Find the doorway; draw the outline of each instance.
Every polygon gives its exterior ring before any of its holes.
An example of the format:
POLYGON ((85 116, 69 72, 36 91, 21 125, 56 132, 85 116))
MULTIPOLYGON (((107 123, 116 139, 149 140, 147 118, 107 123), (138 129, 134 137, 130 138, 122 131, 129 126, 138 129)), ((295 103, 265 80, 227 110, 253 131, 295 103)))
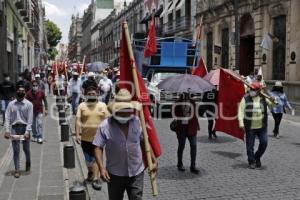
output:
POLYGON ((254 72, 254 66, 255 40, 255 34, 254 21, 251 15, 250 14, 246 14, 241 17, 240 24, 240 74, 246 76, 254 72))

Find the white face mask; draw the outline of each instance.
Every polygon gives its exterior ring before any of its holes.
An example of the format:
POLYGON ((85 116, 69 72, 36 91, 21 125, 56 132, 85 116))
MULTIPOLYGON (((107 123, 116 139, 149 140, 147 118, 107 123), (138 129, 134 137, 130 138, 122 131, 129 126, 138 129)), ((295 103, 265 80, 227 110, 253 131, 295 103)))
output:
POLYGON ((114 117, 120 124, 124 124, 123 125, 128 123, 133 117, 133 115, 132 115, 128 117, 120 117, 116 116, 114 117))
POLYGON ((252 98, 253 97, 257 96, 257 92, 255 91, 250 91, 249 94, 252 98))
POLYGON ((38 86, 34 86, 36 87, 33 87, 33 91, 37 91, 38 90, 38 86))
POLYGON ((6 77, 5 79, 6 81, 10 81, 10 77, 6 77))
POLYGON ((107 76, 105 76, 102 78, 106 81, 108 79, 107 76))

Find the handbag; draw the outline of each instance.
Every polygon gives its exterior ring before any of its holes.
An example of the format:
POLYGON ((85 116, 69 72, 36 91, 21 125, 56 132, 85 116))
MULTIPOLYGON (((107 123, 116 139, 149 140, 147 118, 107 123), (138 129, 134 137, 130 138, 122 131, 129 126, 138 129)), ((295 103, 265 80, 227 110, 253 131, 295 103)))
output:
POLYGON ((174 132, 176 132, 178 124, 177 125, 177 121, 175 118, 170 124, 170 130, 174 132))

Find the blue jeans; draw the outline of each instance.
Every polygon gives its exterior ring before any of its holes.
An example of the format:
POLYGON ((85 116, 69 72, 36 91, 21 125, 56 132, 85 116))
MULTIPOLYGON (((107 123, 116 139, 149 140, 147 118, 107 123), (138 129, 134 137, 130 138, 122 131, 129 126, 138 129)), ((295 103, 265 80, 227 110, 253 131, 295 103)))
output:
MULTIPOLYGON (((181 133, 177 135, 178 143, 177 157, 178 161, 177 166, 183 166, 183 161, 182 163, 183 156, 183 152, 185 147, 186 139, 188 139, 190 144, 190 151, 191 163, 190 167, 195 167, 196 165, 197 146, 197 137, 195 136, 188 136, 184 133, 186 132, 181 132, 181 133)), ((185 131, 187 130, 186 128, 185 131)))
POLYGON ((34 115, 33 119, 32 130, 33 134, 33 138, 42 138, 43 140, 43 113, 38 113, 40 114, 34 115))
POLYGON ((264 153, 267 147, 268 142, 267 129, 265 128, 261 128, 263 129, 253 129, 246 132, 246 146, 247 150, 248 162, 251 163, 255 162, 255 160, 260 160, 264 153), (257 136, 258 136, 259 142, 258 150, 254 154, 255 138, 257 136))
POLYGON ((79 102, 80 97, 78 93, 72 93, 72 100, 71 104, 72 106, 72 110, 73 114, 76 114, 77 109, 79 102))
MULTIPOLYGON (((15 167, 15 170, 19 171, 20 169, 20 141, 18 140, 12 140, 13 154, 14 163, 15 167)), ((26 162, 27 163, 31 163, 30 148, 30 140, 28 139, 23 141, 22 140, 23 146, 23 150, 25 154, 26 162)), ((26 130, 26 125, 21 125, 17 126, 13 126, 12 129, 12 134, 15 135, 24 135, 26 130)))

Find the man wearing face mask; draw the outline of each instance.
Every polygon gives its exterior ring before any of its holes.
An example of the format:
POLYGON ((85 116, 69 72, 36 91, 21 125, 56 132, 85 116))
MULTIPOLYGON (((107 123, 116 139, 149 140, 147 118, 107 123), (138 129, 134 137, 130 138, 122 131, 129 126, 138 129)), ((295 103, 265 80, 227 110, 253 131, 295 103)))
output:
POLYGON ((81 92, 81 82, 82 81, 78 80, 79 74, 77 72, 73 72, 73 77, 69 80, 67 92, 68 94, 68 99, 71 99, 71 102, 73 115, 76 115, 76 111, 79 103, 81 92))
POLYGON ((35 79, 38 85, 38 89, 41 90, 42 90, 46 95, 45 90, 46 89, 44 81, 42 80, 40 74, 35 74, 35 79))
POLYGON ((14 175, 16 179, 20 177, 20 142, 22 141, 23 145, 23 149, 25 153, 26 165, 26 171, 30 171, 31 164, 30 151, 30 133, 32 130, 33 111, 33 107, 32 103, 25 98, 26 93, 24 85, 17 85, 16 99, 10 102, 6 111, 5 134, 5 139, 12 139, 13 154, 13 158, 15 166, 15 171, 14 175))
POLYGON ((96 88, 91 87, 86 89, 86 102, 81 103, 78 108, 76 116, 76 122, 75 126, 76 136, 76 142, 81 145, 85 158, 88 169, 88 173, 87 182, 92 182, 93 188, 97 190, 101 189, 101 185, 98 178, 99 174, 99 169, 95 162, 94 150, 94 146, 92 143, 98 127, 100 123, 110 115, 105 104, 101 102, 98 102, 98 96, 96 88))
POLYGON ((268 141, 267 129, 268 127, 268 120, 267 107, 270 106, 272 107, 275 103, 274 98, 268 99, 259 94, 263 86, 258 82, 252 82, 249 94, 246 94, 244 98, 241 101, 239 105, 238 115, 239 125, 241 129, 245 132, 246 136, 246 146, 248 159, 249 169, 261 168, 261 159, 267 147, 268 141), (259 144, 258 149, 254 154, 255 139, 256 135, 259 139, 259 144))
POLYGON ((87 88, 93 87, 96 88, 98 87, 96 82, 95 79, 95 73, 93 72, 89 72, 88 74, 88 78, 87 80, 83 82, 82 87, 84 96, 85 95, 86 95, 87 88))
MULTIPOLYGON (((120 89, 115 98, 115 101, 110 103, 108 106, 109 111, 111 112, 112 116, 103 121, 99 127, 93 143, 96 147, 95 152, 96 159, 101 175, 102 179, 108 183, 108 190, 109 200, 122 200, 124 196, 124 192, 126 189, 129 199, 130 200, 142 200, 143 190, 144 172, 145 168, 142 155, 143 141, 143 136, 139 118, 135 115, 137 111, 141 110, 142 106, 137 102, 131 100, 131 95, 129 91, 125 89, 120 89), (106 167, 103 163, 103 154, 104 148, 106 155, 106 167)), ((157 170, 157 162, 152 154, 152 158, 154 162, 154 170, 157 170)))
POLYGON ((107 72, 106 71, 102 74, 104 74, 103 78, 100 80, 99 85, 100 90, 102 95, 102 101, 107 104, 109 100, 110 95, 112 90, 113 83, 112 82, 107 76, 107 72))
POLYGON ((46 97, 44 91, 40 90, 38 84, 38 82, 34 80, 33 82, 32 80, 32 89, 27 93, 26 97, 33 105, 33 121, 32 130, 33 134, 32 141, 41 144, 43 143, 43 132, 44 134, 43 127, 43 115, 47 116, 48 112, 48 105, 46 97), (44 104, 44 110, 43 107, 43 102, 44 104))
POLYGON ((3 126, 5 122, 5 112, 10 101, 14 99, 15 93, 15 87, 8 74, 3 74, 4 80, 0 85, 1 110, 3 117, 3 126))

